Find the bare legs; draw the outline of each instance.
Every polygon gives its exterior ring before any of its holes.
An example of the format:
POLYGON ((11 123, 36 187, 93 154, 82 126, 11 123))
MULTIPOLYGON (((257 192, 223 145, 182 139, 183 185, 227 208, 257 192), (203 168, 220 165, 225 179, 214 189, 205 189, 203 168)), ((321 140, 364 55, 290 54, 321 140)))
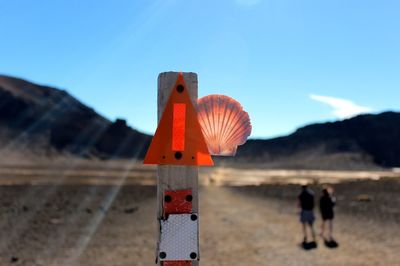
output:
POLYGON ((307 242, 307 226, 308 224, 313 241, 315 242, 316 238, 315 240, 316 235, 315 230, 313 224, 314 223, 302 223, 303 228, 304 242, 307 242))
POLYGON ((303 230, 303 234, 304 238, 303 242, 307 242, 307 236, 306 223, 302 223, 303 230))
POLYGON ((333 239, 333 220, 328 220, 329 230, 329 240, 332 241, 333 239))
POLYGON ((325 224, 325 220, 322 220, 321 229, 321 231, 319 235, 320 235, 320 237, 324 238, 325 224))
POLYGON ((321 226, 321 231, 320 236, 323 238, 325 238, 325 223, 329 224, 328 225, 328 238, 327 238, 330 242, 333 238, 333 220, 331 219, 327 220, 323 220, 321 226))
POLYGON ((313 223, 311 223, 309 224, 311 231, 312 236, 314 243, 316 240, 316 235, 313 223))

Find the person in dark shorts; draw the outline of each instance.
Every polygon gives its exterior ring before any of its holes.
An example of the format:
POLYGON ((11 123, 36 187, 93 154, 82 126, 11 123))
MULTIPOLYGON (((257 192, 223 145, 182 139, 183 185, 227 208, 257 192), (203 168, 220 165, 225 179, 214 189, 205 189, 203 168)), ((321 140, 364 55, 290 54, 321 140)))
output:
POLYGON ((331 188, 324 188, 322 191, 322 195, 320 199, 320 211, 322 219, 321 230, 321 237, 322 237, 327 241, 334 241, 332 234, 333 232, 334 207, 336 203, 336 199, 333 195, 333 189, 331 188), (328 236, 326 239, 325 234, 325 224, 328 224, 328 236))
POLYGON ((314 220, 315 222, 314 209, 314 192, 310 189, 309 189, 307 185, 303 185, 302 188, 300 195, 298 197, 298 203, 301 210, 300 213, 300 221, 302 224, 304 237, 303 244, 308 244, 307 225, 309 228, 311 233, 312 241, 313 245, 316 245, 315 239, 314 220))

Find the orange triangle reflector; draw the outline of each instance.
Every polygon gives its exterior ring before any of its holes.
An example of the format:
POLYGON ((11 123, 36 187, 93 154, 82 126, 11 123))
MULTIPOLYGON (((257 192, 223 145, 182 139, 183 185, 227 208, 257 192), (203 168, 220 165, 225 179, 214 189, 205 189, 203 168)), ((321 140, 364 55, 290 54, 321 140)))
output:
POLYGON ((180 73, 171 94, 164 111, 144 160, 144 164, 171 165, 195 165, 210 166, 214 164, 205 141, 198 119, 196 110, 191 101, 182 73, 180 73))

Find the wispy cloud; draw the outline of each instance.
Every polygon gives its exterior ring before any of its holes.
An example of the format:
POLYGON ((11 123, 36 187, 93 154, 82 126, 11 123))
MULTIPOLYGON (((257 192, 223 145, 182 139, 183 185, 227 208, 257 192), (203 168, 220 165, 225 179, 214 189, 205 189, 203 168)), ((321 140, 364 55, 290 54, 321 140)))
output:
POLYGON ((309 97, 313 100, 326 104, 332 107, 333 109, 332 114, 341 119, 349 118, 355 116, 359 114, 368 113, 372 111, 372 109, 368 107, 358 105, 353 102, 349 100, 333 97, 310 94, 309 97))
POLYGON ((257 4, 261 2, 261 0, 235 0, 236 3, 240 5, 247 6, 252 6, 257 4))

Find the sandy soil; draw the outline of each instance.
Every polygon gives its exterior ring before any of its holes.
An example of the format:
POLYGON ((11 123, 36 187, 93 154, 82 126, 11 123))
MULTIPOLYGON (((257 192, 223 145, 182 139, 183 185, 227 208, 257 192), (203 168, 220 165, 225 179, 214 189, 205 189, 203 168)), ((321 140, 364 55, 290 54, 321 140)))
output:
MULTIPOLYGON (((154 265, 156 225, 155 220, 155 187, 130 185, 121 187, 117 186, 59 185, 32 186, 26 185, 0 186, 0 265, 116 265, 154 265)), ((343 192, 342 196, 351 198, 361 192, 357 188, 362 184, 362 193, 376 194, 370 202, 358 202, 359 206, 351 211, 349 206, 339 204, 335 231, 340 247, 336 249, 327 249, 320 240, 317 250, 304 251, 298 245, 302 238, 295 205, 291 198, 295 187, 269 185, 253 187, 234 188, 209 186, 201 189, 200 195, 201 265, 240 265, 398 265, 398 252, 400 248, 400 227, 397 219, 399 214, 395 212, 384 219, 376 218, 381 214, 373 215, 360 211, 371 203, 378 205, 384 204, 379 195, 384 194, 379 184, 386 181, 366 184, 360 182, 348 183, 346 189, 336 189, 343 192)), ((383 209, 381 213, 388 213, 390 209, 383 209)), ((400 181, 394 180, 390 187, 400 181)))
MULTIPOLYGON (((42 162, 34 164, 3 164, 0 161, 0 185, 14 185, 18 184, 43 185, 65 184, 70 185, 119 185, 122 183, 130 185, 156 185, 156 167, 152 166, 145 166, 136 161, 91 161, 79 159, 66 159, 59 161, 42 162)), ((239 186, 269 184, 298 184, 306 182, 309 183, 336 183, 355 180, 378 180, 385 177, 400 178, 400 169, 391 169, 363 171, 296 170, 278 169, 254 169, 244 168, 239 164, 237 168, 227 167, 201 167, 199 171, 199 183, 206 186, 210 185, 215 186, 239 186)))

